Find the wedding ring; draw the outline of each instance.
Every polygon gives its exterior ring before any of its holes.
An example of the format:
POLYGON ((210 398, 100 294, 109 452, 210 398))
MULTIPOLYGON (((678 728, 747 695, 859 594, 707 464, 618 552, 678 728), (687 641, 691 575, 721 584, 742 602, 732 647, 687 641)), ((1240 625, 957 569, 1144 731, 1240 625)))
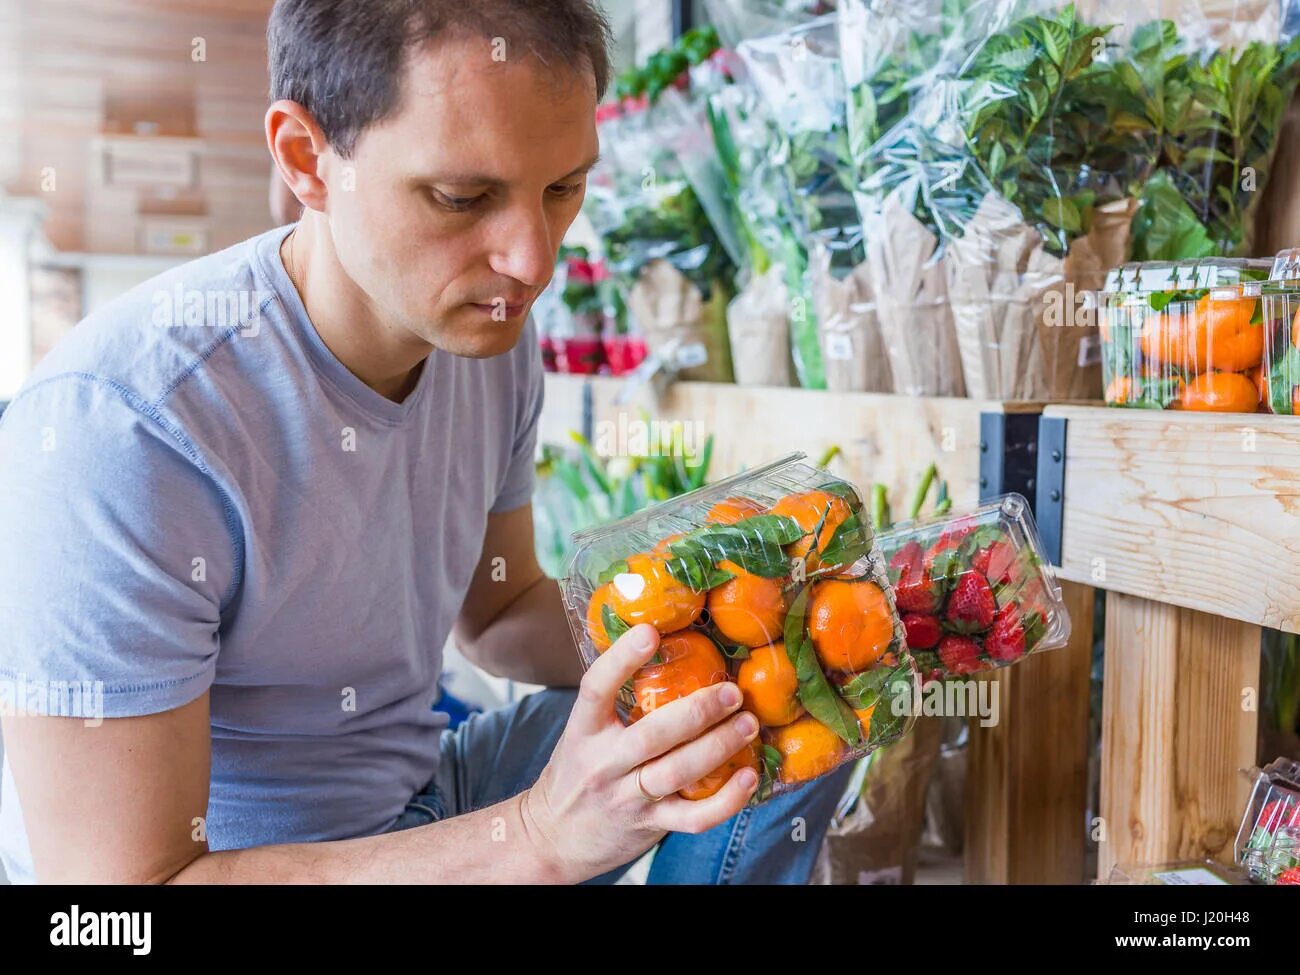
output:
POLYGON ((647 792, 642 782, 642 774, 644 770, 644 766, 638 766, 635 776, 635 780, 638 790, 642 796, 647 802, 654 803, 662 800, 665 796, 654 796, 647 792))

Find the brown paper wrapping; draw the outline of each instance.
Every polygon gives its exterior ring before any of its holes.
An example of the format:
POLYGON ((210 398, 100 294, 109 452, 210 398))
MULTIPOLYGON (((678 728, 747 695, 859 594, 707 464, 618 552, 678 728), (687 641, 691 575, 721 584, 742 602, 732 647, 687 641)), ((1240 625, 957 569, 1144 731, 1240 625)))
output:
POLYGON ((830 265, 830 252, 823 248, 811 255, 809 272, 827 389, 834 392, 893 392, 893 380, 882 334, 871 282, 871 270, 866 263, 857 266, 843 279, 837 279, 830 265))
POLYGON ((963 396, 965 390, 952 314, 949 303, 944 258, 937 253, 938 239, 891 195, 864 224, 870 279, 896 392, 916 396, 963 396))
POLYGON ((961 237, 950 242, 947 253, 948 286, 967 392, 972 398, 1010 401, 1099 398, 1102 389, 1096 316, 1075 314, 1094 300, 1088 293, 1101 288, 1108 270, 1125 259, 1134 201, 1120 201, 1097 208, 1091 232, 1074 241, 1064 261, 1046 252, 1041 234, 1023 221, 1019 209, 995 193, 986 195, 961 237))
POLYGON ((671 349, 702 347, 705 359, 702 364, 679 370, 679 379, 730 383, 733 378, 729 340, 726 332, 725 293, 721 287, 715 287, 713 297, 707 302, 693 283, 667 261, 658 258, 643 267, 628 297, 629 310, 646 338, 647 348, 651 355, 671 349))
POLYGON ((753 277, 727 307, 727 322, 736 384, 748 386, 788 386, 792 384, 793 367, 790 345, 789 298, 782 265, 773 265, 764 274, 753 277))

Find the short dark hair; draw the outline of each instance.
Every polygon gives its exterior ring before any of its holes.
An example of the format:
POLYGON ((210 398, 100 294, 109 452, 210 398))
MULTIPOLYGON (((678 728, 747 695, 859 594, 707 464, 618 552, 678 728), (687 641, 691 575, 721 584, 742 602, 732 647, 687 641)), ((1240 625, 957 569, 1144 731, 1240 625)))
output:
POLYGON ((594 72, 598 101, 608 89, 610 71, 608 22, 591 0, 305 0, 276 0, 269 22, 268 37, 271 100, 288 99, 302 104, 315 118, 333 149, 344 157, 350 156, 362 131, 400 109, 403 75, 409 51, 453 29, 488 38, 504 38, 507 51, 526 49, 547 66, 594 72))

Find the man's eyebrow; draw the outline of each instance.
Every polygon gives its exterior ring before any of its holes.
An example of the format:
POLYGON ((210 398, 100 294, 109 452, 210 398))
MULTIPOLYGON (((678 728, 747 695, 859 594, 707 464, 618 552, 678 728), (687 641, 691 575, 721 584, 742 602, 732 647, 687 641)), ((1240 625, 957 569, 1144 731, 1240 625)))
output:
MULTIPOLYGON (((426 178, 426 182, 470 186, 484 186, 490 188, 497 188, 505 185, 505 181, 497 177, 468 172, 445 172, 432 175, 426 178)), ((569 173, 559 178, 556 182, 560 182, 588 172, 598 164, 601 158, 598 152, 594 157, 569 173)))

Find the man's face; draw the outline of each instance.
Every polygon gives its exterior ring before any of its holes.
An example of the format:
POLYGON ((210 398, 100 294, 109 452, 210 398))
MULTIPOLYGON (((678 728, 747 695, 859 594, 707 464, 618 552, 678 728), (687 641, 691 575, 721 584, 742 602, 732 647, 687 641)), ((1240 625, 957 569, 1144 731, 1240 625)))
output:
POLYGON ((579 212, 586 188, 586 172, 598 153, 595 84, 591 74, 549 69, 524 54, 493 62, 491 40, 453 36, 410 53, 399 112, 362 132, 351 160, 329 155, 321 172, 328 186, 328 218, 338 259, 382 323, 456 355, 485 358, 506 352, 516 344, 534 300, 550 282, 563 236, 579 212))

